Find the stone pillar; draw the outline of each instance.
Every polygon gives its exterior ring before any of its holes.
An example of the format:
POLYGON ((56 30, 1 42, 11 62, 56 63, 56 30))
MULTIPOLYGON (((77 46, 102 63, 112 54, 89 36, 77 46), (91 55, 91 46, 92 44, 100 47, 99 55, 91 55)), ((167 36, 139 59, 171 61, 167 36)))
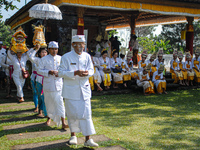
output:
POLYGON ((190 52, 192 56, 193 54, 193 46, 194 34, 194 30, 193 25, 194 17, 186 17, 188 22, 188 24, 186 26, 186 50, 187 48, 190 52))
POLYGON ((84 35, 84 20, 83 16, 85 11, 85 8, 83 7, 78 7, 77 10, 78 21, 77 30, 77 35, 84 35))

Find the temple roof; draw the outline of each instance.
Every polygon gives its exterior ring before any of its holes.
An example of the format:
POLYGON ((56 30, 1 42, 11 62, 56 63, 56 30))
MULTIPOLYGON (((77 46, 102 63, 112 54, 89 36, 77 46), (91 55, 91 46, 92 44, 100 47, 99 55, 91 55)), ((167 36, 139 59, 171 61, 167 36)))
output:
MULTIPOLYGON (((49 3, 56 5, 61 9, 62 13, 67 13, 65 14, 71 13, 72 15, 76 15, 76 7, 85 7, 86 9, 84 16, 94 16, 98 17, 101 23, 105 23, 109 26, 114 26, 125 25, 129 23, 127 18, 134 14, 137 15, 137 20, 136 25, 150 25, 158 23, 167 23, 171 22, 186 21, 185 16, 192 17, 196 17, 197 20, 200 15, 200 0, 86 0, 49 0, 49 3), (63 8, 67 8, 71 7, 71 12, 63 8)), ((10 18, 5 23, 9 25, 13 28, 17 28, 16 27, 33 19, 28 16, 28 10, 34 5, 40 3, 44 3, 44 0, 33 0, 23 7, 16 13, 10 18)))

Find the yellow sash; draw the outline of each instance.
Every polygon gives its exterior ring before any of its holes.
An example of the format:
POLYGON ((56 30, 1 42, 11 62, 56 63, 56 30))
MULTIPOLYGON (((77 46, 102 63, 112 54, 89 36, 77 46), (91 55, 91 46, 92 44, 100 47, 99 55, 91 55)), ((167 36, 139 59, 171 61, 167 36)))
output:
POLYGON ((177 65, 177 62, 174 61, 173 64, 173 68, 177 67, 178 63, 177 65))
POLYGON ((142 76, 142 79, 145 80, 148 78, 146 76, 142 76))
POLYGON ((143 64, 141 61, 141 67, 144 67, 142 68, 146 67, 146 64, 143 64))
POLYGON ((190 65, 188 64, 185 66, 188 68, 190 68, 190 65))
POLYGON ((124 68, 125 70, 125 65, 123 61, 121 65, 123 70, 124 68))
POLYGON ((183 64, 181 63, 179 63, 179 66, 182 71, 183 68, 183 64))
POLYGON ((199 68, 197 66, 199 65, 199 61, 195 60, 194 61, 194 65, 197 70, 199 68))
POLYGON ((155 79, 158 80, 160 79, 160 76, 158 75, 156 75, 155 79))

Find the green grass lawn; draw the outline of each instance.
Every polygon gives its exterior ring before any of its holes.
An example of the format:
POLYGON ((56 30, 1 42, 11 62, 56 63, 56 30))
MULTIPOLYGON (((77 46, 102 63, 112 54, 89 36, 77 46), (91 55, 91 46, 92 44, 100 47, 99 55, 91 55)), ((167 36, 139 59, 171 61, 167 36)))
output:
MULTIPOLYGON (((136 149, 140 150, 157 149, 175 150, 180 149, 180 150, 185 149, 189 150, 200 149, 200 89, 196 90, 171 91, 168 95, 160 95, 144 96, 140 93, 122 95, 100 96, 94 96, 92 99, 93 120, 97 134, 103 134, 112 139, 111 141, 99 143, 103 147, 115 145, 120 145, 128 149, 132 150, 136 149)), ((44 141, 48 141, 69 138, 69 135, 65 135, 33 139, 27 139, 22 141, 18 140, 12 141, 7 141, 6 135, 9 134, 38 131, 51 130, 51 128, 39 128, 24 130, 6 132, 2 130, 2 125, 10 125, 37 122, 44 122, 46 119, 37 119, 33 120, 0 124, 0 149, 9 149, 10 146, 44 141)), ((9 118, 11 116, 6 116, 2 119, 9 118)), ((51 127, 56 129, 58 127, 51 127)), ((80 133, 78 136, 82 136, 80 133)), ((79 147, 73 148, 78 149, 79 147)))

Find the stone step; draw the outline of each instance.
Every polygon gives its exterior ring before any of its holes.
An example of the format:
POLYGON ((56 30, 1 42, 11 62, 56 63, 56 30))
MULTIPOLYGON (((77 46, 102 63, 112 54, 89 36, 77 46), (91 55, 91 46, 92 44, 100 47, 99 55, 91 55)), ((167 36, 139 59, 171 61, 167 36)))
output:
MULTIPOLYGON (((47 142, 33 143, 30 144, 16 145, 10 148, 13 150, 23 150, 27 149, 32 150, 42 150, 55 149, 53 148, 59 149, 68 147, 70 150, 68 140, 70 139, 63 139, 61 140, 51 141, 47 142)), ((95 135, 90 137, 96 142, 102 142, 112 140, 104 135, 95 135)), ((82 137, 78 138, 78 145, 84 144, 85 138, 86 137, 82 137)), ((86 148, 87 150, 89 149, 87 148, 86 148)))
POLYGON ((25 133, 13 134, 7 135, 8 140, 20 140, 33 138, 44 137, 48 137, 58 135, 70 134, 70 132, 69 128, 65 130, 60 129, 62 130, 51 130, 45 131, 31 132, 25 133))

